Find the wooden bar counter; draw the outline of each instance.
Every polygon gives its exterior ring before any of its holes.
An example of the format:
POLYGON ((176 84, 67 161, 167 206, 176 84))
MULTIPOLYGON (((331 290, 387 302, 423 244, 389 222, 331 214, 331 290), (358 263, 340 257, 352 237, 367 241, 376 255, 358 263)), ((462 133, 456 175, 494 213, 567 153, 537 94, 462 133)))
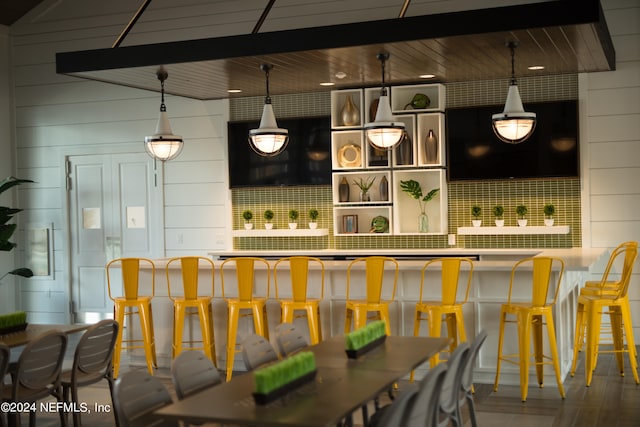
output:
MULTIPOLYGON (((233 251, 209 253, 218 267, 223 258, 238 256, 259 256, 274 262, 280 257, 298 255, 316 256, 324 260, 326 270, 324 299, 321 305, 322 330, 325 337, 343 334, 345 312, 346 268, 350 259, 360 256, 383 255, 396 257, 401 265, 396 300, 391 307, 391 327, 393 335, 412 335, 415 304, 418 299, 421 269, 427 259, 442 256, 462 256, 474 259, 474 271, 469 300, 464 309, 465 324, 468 338, 485 329, 489 334, 478 359, 476 381, 483 383, 493 383, 495 373, 500 305, 506 301, 511 270, 516 260, 531 256, 555 256, 564 259, 566 267, 554 313, 561 368, 563 379, 568 374, 571 363, 577 294, 584 282, 600 271, 607 260, 607 250, 574 248, 570 249, 462 249, 406 250, 314 251, 233 251)), ((172 326, 172 305, 167 295, 165 270, 166 260, 156 260, 156 295, 153 301, 154 323, 159 363, 164 366, 170 366, 172 326)), ((214 325, 218 366, 225 367, 226 327, 226 304, 222 297, 220 274, 217 268, 215 272, 214 325)), ((271 299, 268 303, 268 321, 271 332, 280 321, 279 303, 274 299, 273 278, 271 278, 271 299)), ((501 384, 519 384, 518 368, 507 364, 501 372, 501 384)), ((514 327, 506 333, 505 352, 517 353, 517 335, 514 327)), ((238 342, 253 330, 251 319, 242 319, 238 331, 238 342)), ((530 300, 530 292, 526 282, 531 276, 522 276, 523 290, 514 294, 515 299, 530 300)), ((234 296, 236 291, 234 281, 225 277, 225 296, 234 296)), ((310 288, 318 287, 320 275, 318 270, 310 273, 310 288)), ((257 265, 256 279, 260 283, 265 282, 266 269, 257 265)), ((240 354, 236 352, 235 369, 245 370, 240 354)), ((556 382, 549 368, 545 382, 550 386, 556 382)), ((300 319, 295 322, 300 328, 306 328, 306 319, 300 319)), ((179 280, 179 270, 171 268, 169 273, 179 280)), ((199 337, 199 325, 194 321, 195 336, 199 337)), ((427 335, 427 324, 421 328, 421 335, 427 335)), ((440 295, 428 294, 425 298, 438 299, 440 295)), ((425 372, 418 370, 418 377, 425 372)), ((131 360, 136 362, 137 354, 131 360)))

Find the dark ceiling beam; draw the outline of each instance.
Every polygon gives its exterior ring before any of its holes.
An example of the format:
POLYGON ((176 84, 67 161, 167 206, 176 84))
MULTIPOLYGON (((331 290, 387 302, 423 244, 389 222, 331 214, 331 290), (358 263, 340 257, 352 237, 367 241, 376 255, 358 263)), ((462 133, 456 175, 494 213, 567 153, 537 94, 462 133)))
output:
POLYGON ((145 0, 144 2, 119 36, 112 46, 113 49, 119 47, 135 24, 139 18, 144 12, 152 0, 145 0))
POLYGON ((594 24, 601 38, 610 69, 615 69, 615 52, 602 12, 599 0, 558 0, 548 2, 429 15, 289 30, 214 38, 123 47, 116 49, 102 49, 56 53, 56 70, 60 74, 178 63, 203 61, 284 53, 369 45, 495 32, 569 25, 594 24))
POLYGON ((258 33, 270 11, 272 7, 275 2, 275 0, 269 0, 269 1, 252 31, 252 35, 258 33))

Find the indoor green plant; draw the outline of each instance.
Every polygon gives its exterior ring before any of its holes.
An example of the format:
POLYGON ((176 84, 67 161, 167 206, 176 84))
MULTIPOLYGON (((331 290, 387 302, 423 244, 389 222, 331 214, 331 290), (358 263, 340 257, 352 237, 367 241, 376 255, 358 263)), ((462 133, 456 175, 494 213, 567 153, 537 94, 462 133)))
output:
POLYGON ((288 213, 289 223, 289 228, 292 229, 296 229, 297 227, 297 220, 299 216, 299 211, 294 209, 290 209, 288 213))
POLYGON ((504 221, 503 217, 504 213, 504 207, 501 205, 495 205, 492 210, 492 212, 495 218, 494 220, 495 224, 497 227, 501 227, 504 225, 504 221))
POLYGON ((319 211, 317 209, 313 208, 308 211, 309 220, 310 218, 309 227, 311 229, 316 229, 317 227, 317 219, 319 215, 319 211))
POLYGON ((354 179, 351 184, 358 186, 360 190, 359 199, 361 201, 371 201, 369 191, 375 181, 375 175, 371 180, 363 178, 354 179))
MULTIPOLYGON (((21 209, 0 206, 0 251, 4 251, 8 252, 14 249, 18 245, 10 240, 17 227, 17 224, 13 223, 7 223, 18 213, 22 211, 21 209)), ((31 183, 31 180, 20 179, 13 177, 7 177, 0 184, 0 194, 15 186, 25 183, 31 183)), ((0 276, 0 284, 2 279, 8 275, 13 275, 28 278, 33 277, 33 272, 27 268, 18 268, 7 272, 0 276)))
POLYGON ((253 224, 251 221, 253 218, 253 212, 250 210, 244 210, 242 214, 243 219, 245 220, 245 224, 244 225, 245 229, 249 230, 253 228, 253 224))
POLYGON ((553 226, 554 224, 555 206, 552 204, 545 204, 543 208, 543 212, 545 216, 544 222, 545 226, 553 226))
POLYGON ((516 213, 518 217, 517 221, 519 226, 523 227, 527 225, 527 222, 526 215, 528 212, 528 208, 524 205, 521 204, 516 207, 516 213))
POLYGON ((268 209, 264 211, 263 216, 265 220, 265 229, 272 229, 273 227, 273 223, 271 222, 275 215, 273 211, 274 210, 268 209))
POLYGON ((482 222, 481 218, 482 212, 482 208, 477 205, 473 205, 471 209, 471 214, 473 218, 472 223, 474 227, 480 227, 482 222))
POLYGON ((417 200, 419 205, 420 213, 418 224, 418 231, 424 233, 428 232, 428 218, 426 214, 426 203, 432 200, 439 192, 439 188, 433 189, 423 196, 421 185, 420 183, 414 180, 408 180, 406 181, 401 181, 400 184, 401 189, 411 197, 417 200))

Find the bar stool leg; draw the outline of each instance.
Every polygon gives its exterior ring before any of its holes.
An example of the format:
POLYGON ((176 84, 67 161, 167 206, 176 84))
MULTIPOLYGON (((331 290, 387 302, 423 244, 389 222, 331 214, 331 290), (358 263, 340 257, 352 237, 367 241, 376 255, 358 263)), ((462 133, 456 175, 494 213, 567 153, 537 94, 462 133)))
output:
MULTIPOLYGON (((439 310, 430 309, 428 312, 429 336, 434 337, 441 337, 442 320, 442 316, 439 310)), ((432 368, 436 366, 440 362, 439 353, 436 353, 430 360, 430 367, 432 368)))
POLYGON ((152 359, 153 366, 157 369, 158 365, 157 360, 157 355, 155 341, 155 335, 154 331, 155 331, 153 320, 153 313, 152 304, 150 300, 147 305, 148 319, 149 330, 150 348, 152 359))
POLYGON ((306 310, 308 327, 309 327, 311 345, 316 344, 320 341, 320 337, 319 330, 320 329, 318 311, 320 310, 311 306, 307 306, 306 310))
POLYGON ((624 376, 624 362, 623 358, 624 344, 623 328, 621 311, 619 306, 611 306, 609 309, 609 313, 613 344, 614 351, 616 356, 617 364, 621 376, 624 376))
POLYGON ((569 374, 573 377, 575 374, 577 364, 578 354, 582 346, 582 341, 584 336, 585 328, 585 322, 584 315, 585 313, 584 304, 578 303, 576 315, 576 325, 575 329, 576 333, 574 340, 573 357, 571 369, 569 374))
POLYGON ((503 308, 501 311, 500 318, 499 335, 497 355, 496 375, 494 383, 494 392, 498 391, 498 386, 501 366, 503 345, 505 328, 506 313, 503 308))
POLYGON ((585 366, 586 386, 590 386, 590 385, 595 367, 595 360, 597 356, 597 348, 599 341, 599 337, 601 322, 601 306, 592 302, 586 305, 585 313, 587 317, 587 330, 585 366))
POLYGON ((186 307, 177 300, 174 304, 174 321, 173 329, 172 358, 174 359, 182 352, 183 332, 185 319, 185 315, 186 307))
MULTIPOLYGON (((390 318, 389 314, 388 307, 387 305, 382 305, 380 308, 379 313, 380 317, 385 323, 385 331, 388 336, 392 335, 391 334, 390 325, 390 318)), ((365 322, 366 324, 366 319, 365 322)))
POLYGON ((518 319, 519 353, 521 398, 522 402, 525 402, 528 394, 529 367, 530 351, 531 329, 530 325, 531 321, 531 315, 527 312, 521 312, 517 313, 518 319))
POLYGON ((151 315, 150 310, 151 308, 149 303, 141 302, 137 304, 139 313, 143 344, 148 370, 151 376, 153 373, 153 367, 155 364, 155 356, 152 332, 151 315))
POLYGON ((621 308, 622 321, 627 342, 627 347, 629 355, 630 363, 630 367, 634 377, 636 384, 640 384, 640 378, 638 372, 638 365, 636 357, 635 344, 635 340, 633 334, 633 329, 631 321, 631 314, 628 303, 626 300, 621 308))
POLYGON ((565 393, 562 381, 560 370, 559 361, 555 331, 555 328, 553 320, 553 315, 550 311, 546 311, 545 315, 547 326, 547 333, 549 341, 553 364, 557 383, 560 394, 563 399, 565 398, 565 393))
POLYGON ((353 309, 352 309, 348 307, 346 309, 345 320, 344 331, 345 335, 351 331, 351 326, 353 315, 353 309))
POLYGON ((531 326, 532 330, 533 338, 536 371, 538 383, 541 388, 543 387, 544 379, 544 368, 543 361, 544 363, 543 344, 543 332, 542 315, 532 315, 532 322, 531 326))
POLYGON ((120 366, 122 345, 123 338, 124 322, 125 314, 124 312, 125 308, 117 301, 114 306, 114 317, 120 326, 118 330, 112 361, 113 369, 113 377, 117 379, 118 375, 120 366))
POLYGON ((235 304, 229 304, 228 311, 227 339, 226 372, 226 382, 230 381, 232 376, 234 364, 235 351, 237 330, 239 317, 239 307, 235 304))

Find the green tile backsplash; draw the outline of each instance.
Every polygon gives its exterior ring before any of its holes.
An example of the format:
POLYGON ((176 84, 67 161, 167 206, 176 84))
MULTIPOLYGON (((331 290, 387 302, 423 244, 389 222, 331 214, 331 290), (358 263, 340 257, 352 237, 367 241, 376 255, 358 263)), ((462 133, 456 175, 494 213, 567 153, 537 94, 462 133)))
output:
MULTIPOLYGON (((482 207, 483 226, 493 225, 492 207, 498 203, 505 207, 505 226, 516 225, 515 205, 525 204, 529 211, 527 217, 529 225, 543 225, 544 216, 542 210, 543 204, 552 203, 556 208, 555 225, 570 225, 570 233, 566 235, 543 235, 457 236, 455 248, 560 248, 581 246, 581 206, 580 179, 562 179, 456 182, 448 184, 448 208, 449 234, 457 234, 457 227, 471 227, 471 207, 476 204, 482 207)), ((254 212, 254 228, 264 228, 263 211, 269 209, 275 211, 274 228, 288 228, 288 209, 300 210, 299 228, 307 227, 309 208, 319 209, 318 228, 328 228, 329 236, 315 237, 234 237, 234 249, 251 250, 342 249, 430 249, 450 247, 446 235, 421 235, 333 236, 332 192, 330 186, 310 186, 306 187, 264 187, 232 190, 233 229, 243 229, 242 211, 249 209, 254 212)), ((447 84, 447 107, 500 104, 504 102, 509 79, 493 81, 463 82, 447 84)), ((561 75, 518 79, 519 88, 524 103, 577 98, 577 75, 561 75)), ((273 96, 276 117, 294 117, 330 115, 330 92, 273 96)), ((230 120, 259 119, 262 109, 263 97, 231 99, 230 120)))

